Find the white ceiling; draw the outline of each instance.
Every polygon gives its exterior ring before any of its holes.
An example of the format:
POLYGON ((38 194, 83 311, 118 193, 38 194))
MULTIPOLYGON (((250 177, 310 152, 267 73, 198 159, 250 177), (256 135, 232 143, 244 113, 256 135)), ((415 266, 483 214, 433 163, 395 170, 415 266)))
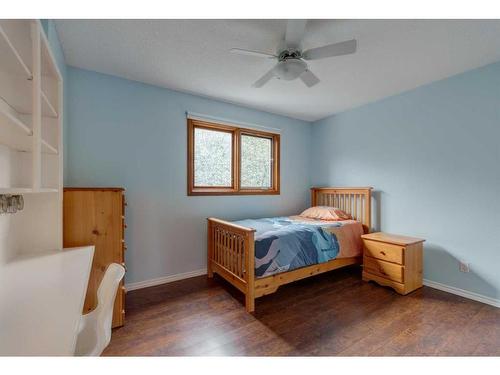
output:
POLYGON ((58 20, 56 23, 66 60, 69 65, 181 91, 193 93, 270 112, 305 120, 312 121, 440 79, 500 60, 500 20, 312 20, 308 22, 304 44, 305 49, 354 38, 358 39, 358 53, 351 55, 309 62, 310 68, 322 81, 312 88, 305 87, 300 80, 290 81, 273 80, 261 89, 251 88, 252 83, 273 66, 273 60, 231 54, 228 49, 235 47, 264 51, 273 53, 284 36, 287 20, 58 20))

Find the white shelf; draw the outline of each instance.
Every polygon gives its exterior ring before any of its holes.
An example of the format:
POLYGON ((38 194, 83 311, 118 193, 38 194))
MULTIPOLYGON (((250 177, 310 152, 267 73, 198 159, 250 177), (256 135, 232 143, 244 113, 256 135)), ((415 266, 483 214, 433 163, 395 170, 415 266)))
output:
MULTIPOLYGON (((2 59, 0 67, 0 96, 13 108, 20 114, 31 114, 32 110, 32 72, 28 64, 18 50, 9 36, 8 30, 5 30, 0 23, 0 55, 2 59)), ((58 81, 63 79, 53 59, 53 56, 44 33, 42 31, 42 57, 45 64, 42 73, 46 81, 50 79, 58 81)), ((58 114, 57 106, 52 103, 46 87, 42 86, 42 116, 57 118, 58 114)), ((8 20, 10 28, 17 32, 22 27, 27 28, 30 21, 22 20, 8 20)), ((31 44, 31 39, 29 35, 22 38, 22 44, 31 44)))
POLYGON ((55 193, 59 192, 59 190, 54 188, 42 188, 38 189, 26 188, 17 188, 14 187, 10 188, 0 188, 0 194, 9 195, 29 194, 34 193, 55 193))
POLYGON ((20 137, 31 136, 32 132, 31 128, 23 122, 19 113, 0 97, 0 140, 10 145, 14 145, 18 143, 17 138, 20 137))
MULTIPOLYGON (((19 113, 1 98, 0 99, 0 143, 5 145, 15 150, 29 152, 32 150, 32 136, 33 132, 29 126, 23 122, 19 113)), ((50 154, 58 154, 57 148, 52 145, 47 141, 42 139, 42 152, 50 154)))
POLYGON ((51 102, 57 97, 57 82, 62 81, 62 76, 56 64, 56 61, 51 49, 45 33, 41 31, 41 56, 42 92, 43 105, 42 112, 44 115, 56 118, 59 116, 56 103, 51 102), (48 95, 52 93, 56 95, 48 95))
MULTIPOLYGON (((62 75, 59 70, 58 66, 57 66, 55 57, 52 52, 50 45, 46 36, 42 30, 41 35, 41 48, 42 58, 43 62, 48 62, 48 65, 42 63, 42 75, 51 76, 57 80, 62 82, 62 75)), ((43 29, 41 25, 39 29, 43 29)))
POLYGON ((53 146, 46 141, 42 139, 41 144, 42 142, 42 153, 48 154, 52 154, 57 155, 58 153, 58 152, 57 148, 53 146))
POLYGON ((31 42, 29 25, 29 21, 18 20, 18 21, 11 20, 3 22, 8 22, 5 28, 0 24, 0 56, 2 56, 2 69, 11 73, 24 76, 31 77, 31 70, 24 60, 28 56, 22 57, 20 51, 23 50, 31 50, 31 42), (16 40, 12 40, 8 35, 14 33, 19 36, 16 40))
POLYGON ((4 20, 0 26, 0 56, 2 56, 0 67, 0 96, 6 104, 19 114, 27 114, 31 112, 32 89, 30 81, 32 77, 31 69, 27 63, 28 53, 22 53, 21 51, 31 50, 30 26, 29 21, 24 21, 4 20))
MULTIPOLYGON (((5 70, 2 65, 0 68, 0 97, 11 107, 17 112, 22 115, 32 115, 32 86, 31 79, 25 75, 19 75, 5 70)), ((55 106, 51 101, 48 94, 45 92, 46 88, 42 86, 42 116, 47 117, 58 118, 59 114, 55 106)), ((0 49, 0 56, 3 58, 1 48, 0 49)))
POLYGON ((43 101, 42 106, 42 115, 45 116, 54 118, 58 118, 58 113, 55 108, 51 103, 48 97, 45 93, 42 88, 41 96, 43 101))

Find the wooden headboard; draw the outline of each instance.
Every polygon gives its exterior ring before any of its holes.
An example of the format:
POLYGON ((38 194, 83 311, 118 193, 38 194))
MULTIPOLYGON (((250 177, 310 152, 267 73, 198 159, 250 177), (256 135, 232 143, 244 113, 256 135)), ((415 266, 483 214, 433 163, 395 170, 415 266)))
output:
POLYGON ((356 220, 362 222, 365 233, 371 232, 371 187, 313 187, 311 190, 311 206, 331 206, 336 207, 348 213, 356 220))

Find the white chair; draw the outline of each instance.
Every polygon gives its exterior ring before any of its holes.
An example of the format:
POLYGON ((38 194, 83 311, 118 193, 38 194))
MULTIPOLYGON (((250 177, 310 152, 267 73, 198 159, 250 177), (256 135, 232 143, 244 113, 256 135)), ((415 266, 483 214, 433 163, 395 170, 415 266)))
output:
POLYGON ((97 291, 97 307, 88 314, 82 315, 76 344, 75 355, 80 356, 99 356, 108 345, 111 339, 111 333, 113 309, 118 286, 125 273, 124 267, 115 263, 111 263, 108 267, 97 291))

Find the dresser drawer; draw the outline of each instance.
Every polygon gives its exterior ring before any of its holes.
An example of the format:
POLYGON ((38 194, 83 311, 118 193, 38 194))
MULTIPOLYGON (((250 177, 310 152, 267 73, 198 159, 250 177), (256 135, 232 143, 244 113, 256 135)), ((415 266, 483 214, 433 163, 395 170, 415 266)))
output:
POLYGON ((364 271, 384 278, 403 283, 404 281, 404 268, 403 266, 370 257, 365 255, 364 260, 364 271))
POLYGON ((375 241, 363 239, 364 250, 364 254, 370 257, 387 261, 399 264, 404 264, 404 247, 396 245, 375 241))

